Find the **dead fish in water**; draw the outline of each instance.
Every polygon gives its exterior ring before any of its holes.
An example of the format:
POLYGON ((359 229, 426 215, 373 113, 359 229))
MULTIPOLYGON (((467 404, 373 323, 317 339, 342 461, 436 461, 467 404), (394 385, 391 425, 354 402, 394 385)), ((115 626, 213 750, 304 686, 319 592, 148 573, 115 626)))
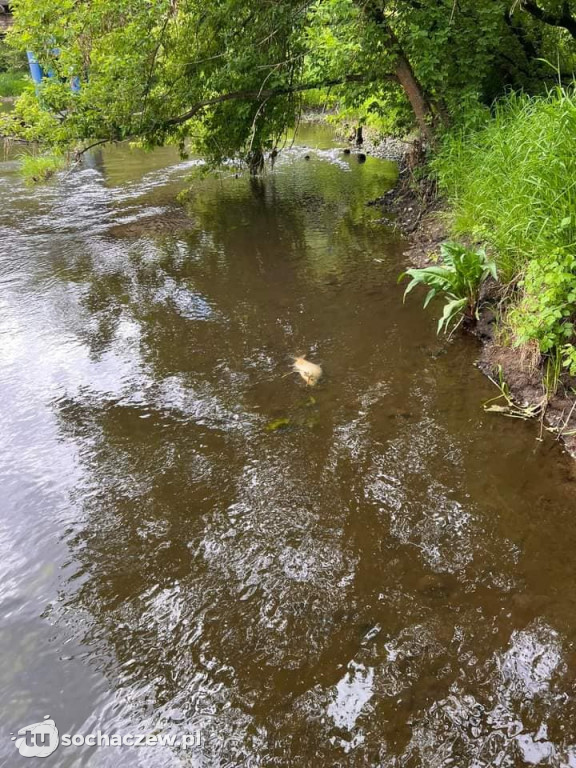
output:
POLYGON ((323 374, 321 366, 306 360, 304 356, 294 358, 293 367, 293 371, 300 374, 308 386, 315 386, 323 374))

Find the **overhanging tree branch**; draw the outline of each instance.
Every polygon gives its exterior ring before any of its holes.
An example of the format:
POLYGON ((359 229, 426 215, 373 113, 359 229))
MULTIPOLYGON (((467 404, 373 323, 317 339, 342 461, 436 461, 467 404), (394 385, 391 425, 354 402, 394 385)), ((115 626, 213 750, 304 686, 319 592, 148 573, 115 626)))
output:
MULTIPOLYGON (((371 79, 361 75, 349 75, 342 78, 305 83, 289 86, 283 86, 276 88, 253 90, 242 90, 228 93, 200 101, 193 106, 186 112, 179 116, 166 120, 163 125, 169 127, 179 125, 191 119, 207 107, 234 100, 253 101, 266 101, 273 97, 317 89, 330 87, 352 83, 366 83, 376 80, 376 78, 371 79)), ((391 81, 398 82, 398 77, 391 73, 377 76, 379 81, 383 79, 391 81)))
POLYGON ((557 14, 547 11, 539 6, 534 0, 521 0, 520 7, 527 12, 540 21, 548 25, 566 29, 576 40, 576 18, 571 14, 568 3, 564 2, 562 8, 562 12, 557 14))

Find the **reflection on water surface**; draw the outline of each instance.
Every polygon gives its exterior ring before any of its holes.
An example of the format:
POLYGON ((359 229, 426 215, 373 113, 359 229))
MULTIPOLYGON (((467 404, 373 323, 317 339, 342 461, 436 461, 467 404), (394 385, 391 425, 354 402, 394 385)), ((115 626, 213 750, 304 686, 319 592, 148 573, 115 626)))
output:
POLYGON ((170 149, 147 155, 120 147, 93 156, 85 168, 43 187, 27 190, 8 159, 1 169, 0 352, 2 514, 0 521, 2 628, 0 635, 1 755, 7 766, 21 764, 7 734, 50 713, 62 733, 202 731, 202 747, 184 752, 167 748, 62 748, 45 763, 60 766, 288 766, 576 766, 575 674, 576 600, 572 587, 576 565, 575 485, 572 466, 552 441, 535 442, 536 426, 496 418, 481 411, 492 387, 472 366, 477 350, 472 339, 440 339, 416 299, 404 305, 395 279, 402 266, 402 244, 364 203, 392 184, 394 167, 371 159, 361 165, 332 147, 330 136, 314 127, 261 180, 196 174, 197 160, 180 163, 170 149), (305 354, 324 366, 325 376, 313 391, 289 370, 293 354, 305 354), (184 206, 175 201, 189 173, 195 178, 184 206))

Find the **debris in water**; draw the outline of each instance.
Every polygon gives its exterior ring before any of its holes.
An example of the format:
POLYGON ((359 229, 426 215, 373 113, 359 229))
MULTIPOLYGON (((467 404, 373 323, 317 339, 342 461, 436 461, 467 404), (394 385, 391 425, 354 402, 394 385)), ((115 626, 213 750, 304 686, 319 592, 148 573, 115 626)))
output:
POLYGON ((306 360, 305 357, 301 356, 294 359, 293 368, 294 371, 300 374, 308 386, 315 386, 322 375, 322 370, 321 366, 306 360))

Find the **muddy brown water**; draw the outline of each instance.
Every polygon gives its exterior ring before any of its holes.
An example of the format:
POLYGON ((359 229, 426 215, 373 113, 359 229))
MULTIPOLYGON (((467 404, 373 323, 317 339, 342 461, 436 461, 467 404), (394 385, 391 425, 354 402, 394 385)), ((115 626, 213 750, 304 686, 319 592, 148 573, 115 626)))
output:
POLYGON ((391 186, 394 166, 371 159, 361 165, 337 151, 325 129, 307 128, 264 179, 201 176, 195 159, 182 164, 169 149, 148 155, 120 147, 92 155, 84 168, 31 191, 21 183, 13 157, 2 162, 0 232, 0 763, 10 768, 34 763, 18 753, 10 734, 49 715, 62 734, 200 734, 200 746, 59 746, 43 766, 349 766, 482 768, 531 765, 576 766, 576 488, 573 464, 550 437, 538 442, 538 427, 483 413, 482 402, 497 393, 473 366, 478 349, 472 338, 436 338, 434 314, 421 312, 419 296, 402 304, 402 243, 365 203, 391 186), (304 353, 324 366, 325 376, 314 390, 289 373, 290 356, 304 353), (173 202, 192 174, 191 192, 184 208, 173 202))

